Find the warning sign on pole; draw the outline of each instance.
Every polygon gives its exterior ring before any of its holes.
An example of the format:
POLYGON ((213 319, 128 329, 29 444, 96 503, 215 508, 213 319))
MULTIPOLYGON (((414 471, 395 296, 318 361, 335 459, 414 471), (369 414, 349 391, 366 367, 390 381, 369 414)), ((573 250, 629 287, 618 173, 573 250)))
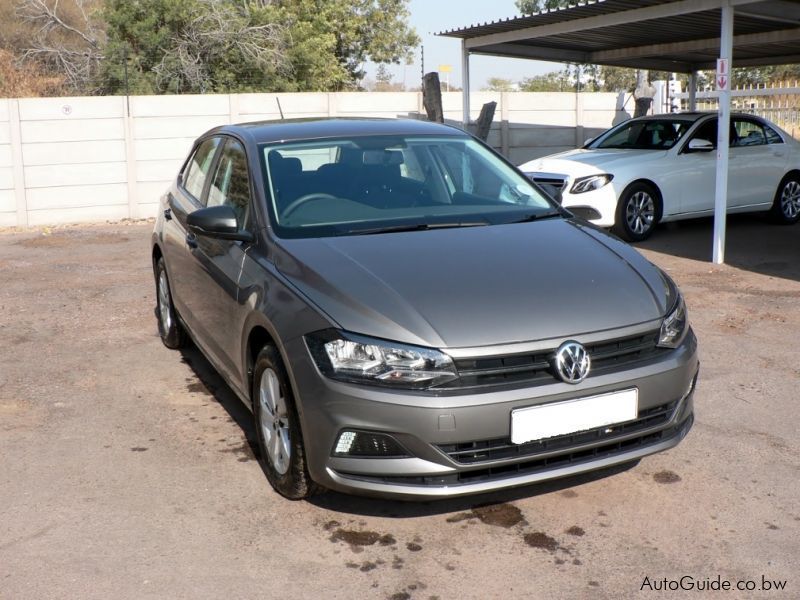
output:
POLYGON ((721 59, 717 59, 716 80, 716 87, 717 91, 725 91, 729 90, 730 81, 729 66, 728 60, 720 58, 721 59))

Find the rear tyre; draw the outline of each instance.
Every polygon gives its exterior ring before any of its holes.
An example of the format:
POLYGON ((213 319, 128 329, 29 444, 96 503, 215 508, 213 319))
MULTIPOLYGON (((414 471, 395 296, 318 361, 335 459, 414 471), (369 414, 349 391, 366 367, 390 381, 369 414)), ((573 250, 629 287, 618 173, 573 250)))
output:
POLYGON ((800 175, 793 173, 788 175, 783 179, 778 187, 770 213, 772 220, 780 224, 788 225, 796 223, 800 220, 800 175))
POLYGON ((320 487, 312 481, 307 469, 305 450, 297 412, 292 392, 283 362, 276 348, 268 345, 261 350, 255 362, 253 375, 252 396, 261 465, 269 482, 277 492, 288 499, 297 500, 307 498, 321 491, 320 487))
POLYGON ((167 348, 176 349, 183 347, 186 342, 186 333, 178 318, 172 299, 171 291, 163 257, 157 260, 155 271, 156 295, 157 302, 156 313, 160 337, 163 343, 167 348))
POLYGON ((661 218, 662 212, 662 202, 658 191, 652 186, 642 181, 631 185, 625 189, 619 200, 615 219, 614 232, 625 240, 632 242, 643 241, 651 235, 661 218))

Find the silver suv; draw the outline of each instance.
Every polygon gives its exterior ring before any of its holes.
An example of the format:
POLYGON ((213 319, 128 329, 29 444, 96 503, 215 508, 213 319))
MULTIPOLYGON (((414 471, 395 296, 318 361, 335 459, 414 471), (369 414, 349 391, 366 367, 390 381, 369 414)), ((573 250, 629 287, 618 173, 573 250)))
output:
POLYGON ((262 467, 273 488, 290 499, 304 498, 323 488, 355 493, 418 499, 462 495, 533 483, 630 461, 677 445, 693 422, 692 395, 698 372, 697 345, 681 294, 671 279, 626 244, 568 213, 489 147, 455 128, 417 121, 336 119, 246 124, 215 129, 199 138, 163 201, 152 239, 159 331, 166 346, 177 349, 190 336, 254 414, 262 467))

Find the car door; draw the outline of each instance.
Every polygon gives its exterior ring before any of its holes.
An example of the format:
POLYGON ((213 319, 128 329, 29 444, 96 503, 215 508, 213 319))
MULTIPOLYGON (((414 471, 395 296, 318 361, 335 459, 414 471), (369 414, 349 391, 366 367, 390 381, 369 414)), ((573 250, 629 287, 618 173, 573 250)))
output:
MULTIPOLYGON (((219 370, 231 380, 236 381, 239 376, 237 365, 239 361, 241 321, 244 311, 239 304, 240 295, 239 282, 249 244, 239 241, 223 240, 208 236, 190 234, 188 240, 192 262, 189 268, 193 273, 192 312, 199 325, 198 329, 204 332, 201 342, 205 351, 213 357, 219 370)), ((255 230, 252 212, 251 187, 245 148, 239 140, 226 138, 220 150, 206 188, 206 206, 228 205, 234 209, 240 229, 255 230)))
POLYGON ((715 194, 716 168, 716 151, 690 151, 688 147, 691 140, 696 139, 709 141, 716 146, 717 140, 717 117, 704 120, 694 131, 687 136, 681 149, 675 158, 673 178, 682 181, 679 187, 680 213, 685 214, 690 214, 713 210, 715 194))
POLYGON ((191 331, 197 335, 202 335, 202 331, 197 328, 199 324, 195 316, 196 307, 195 296, 198 283, 193 266, 190 242, 193 236, 189 232, 186 225, 187 215, 205 205, 205 190, 209 182, 209 173, 214 164, 217 152, 222 140, 218 135, 198 143, 168 195, 165 213, 164 242, 163 249, 174 303, 178 312, 191 331))
POLYGON ((732 140, 730 153, 729 208, 768 207, 772 203, 775 192, 784 173, 786 158, 785 144, 768 144, 767 136, 764 127, 758 120, 745 116, 734 116, 732 120, 735 136, 732 140))

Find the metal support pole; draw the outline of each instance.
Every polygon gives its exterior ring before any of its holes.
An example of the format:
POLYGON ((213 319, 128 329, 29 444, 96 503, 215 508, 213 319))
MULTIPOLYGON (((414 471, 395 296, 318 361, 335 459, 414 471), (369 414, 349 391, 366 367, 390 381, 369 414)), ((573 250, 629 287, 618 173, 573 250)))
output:
POLYGON ((469 51, 466 45, 466 40, 462 40, 462 113, 464 130, 467 130, 470 120, 470 87, 469 64, 469 51))
MULTIPOLYGON (((716 174, 714 218, 713 253, 713 263, 718 264, 724 263, 727 207, 730 118, 730 81, 719 90, 719 103, 716 174)), ((734 9, 727 0, 721 8, 720 58, 726 60, 729 67, 729 74, 732 64, 732 45, 734 14, 734 9)))
POLYGON ((697 82, 697 78, 698 72, 693 70, 690 74, 688 83, 689 87, 688 91, 689 95, 688 102, 689 100, 689 111, 693 112, 696 111, 696 100, 697 82))

